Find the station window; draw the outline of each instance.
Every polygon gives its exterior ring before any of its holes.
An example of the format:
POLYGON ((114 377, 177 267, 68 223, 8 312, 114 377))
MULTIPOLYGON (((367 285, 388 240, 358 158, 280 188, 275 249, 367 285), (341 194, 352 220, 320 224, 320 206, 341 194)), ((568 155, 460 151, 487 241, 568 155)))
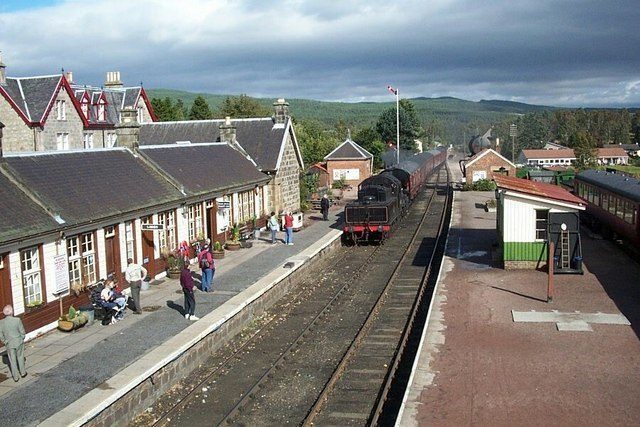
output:
POLYGON ((135 260, 135 243, 134 226, 133 221, 126 221, 125 224, 125 231, 126 249, 126 253, 127 259, 135 260))
POLYGON ((199 236, 203 236, 203 226, 202 205, 201 203, 198 203, 188 206, 188 237, 190 242, 198 240, 199 236))
POLYGON ((95 252, 94 237, 93 233, 87 233, 67 238, 67 248, 68 264, 69 280, 72 288, 92 283, 96 281, 96 271, 95 252))
POLYGON ((31 305, 43 302, 42 289, 42 281, 39 251, 38 246, 20 251, 21 262, 25 304, 27 305, 31 305))
POLYGON ((163 225, 163 229, 158 232, 160 250, 162 254, 162 252, 171 251, 177 248, 175 222, 175 210, 168 211, 162 212, 158 214, 158 223, 163 225))
POLYGON ((549 210, 545 209, 536 209, 536 240, 546 240, 547 236, 548 216, 549 210))

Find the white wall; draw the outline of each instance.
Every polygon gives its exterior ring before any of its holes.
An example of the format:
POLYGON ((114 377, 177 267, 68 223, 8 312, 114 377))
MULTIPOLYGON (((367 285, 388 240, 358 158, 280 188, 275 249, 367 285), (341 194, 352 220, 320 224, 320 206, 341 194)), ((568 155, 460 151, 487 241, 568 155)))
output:
POLYGON ((535 231, 536 209, 547 209, 551 212, 576 212, 577 210, 571 209, 540 201, 526 200, 518 198, 514 198, 507 195, 504 201, 504 233, 503 238, 505 242, 536 242, 535 231))

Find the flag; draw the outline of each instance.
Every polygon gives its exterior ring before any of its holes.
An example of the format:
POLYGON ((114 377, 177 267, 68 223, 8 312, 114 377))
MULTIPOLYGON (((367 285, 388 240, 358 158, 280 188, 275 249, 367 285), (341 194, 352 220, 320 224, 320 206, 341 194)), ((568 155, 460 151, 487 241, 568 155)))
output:
POLYGON ((387 85, 388 90, 395 95, 398 95, 398 90, 393 88, 394 87, 388 86, 387 85))

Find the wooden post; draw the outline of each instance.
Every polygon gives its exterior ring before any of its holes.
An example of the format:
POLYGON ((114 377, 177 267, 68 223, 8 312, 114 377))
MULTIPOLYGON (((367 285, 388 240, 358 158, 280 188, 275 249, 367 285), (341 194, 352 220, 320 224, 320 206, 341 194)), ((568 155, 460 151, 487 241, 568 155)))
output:
POLYGON ((548 270, 548 275, 547 298, 547 303, 551 303, 553 299, 553 295, 554 285, 553 281, 554 271, 554 242, 549 242, 548 270))

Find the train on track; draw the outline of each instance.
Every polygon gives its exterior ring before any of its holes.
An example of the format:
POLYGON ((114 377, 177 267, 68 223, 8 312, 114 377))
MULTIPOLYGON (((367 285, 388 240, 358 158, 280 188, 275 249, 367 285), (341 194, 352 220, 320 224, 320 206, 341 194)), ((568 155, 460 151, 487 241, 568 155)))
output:
POLYGON ((372 243, 379 243, 385 240, 404 215, 412 201, 416 198, 430 175, 446 161, 448 151, 443 147, 416 154, 388 168, 381 172, 362 181, 358 187, 358 199, 347 204, 344 211, 343 244, 357 244, 361 242, 372 243))
POLYGON ((609 172, 592 170, 586 170, 575 176, 574 183, 574 192, 588 203, 584 218, 585 222, 589 224, 595 229, 599 231, 606 237, 611 237, 624 242, 637 253, 640 252, 640 215, 640 180, 635 178, 609 172))

